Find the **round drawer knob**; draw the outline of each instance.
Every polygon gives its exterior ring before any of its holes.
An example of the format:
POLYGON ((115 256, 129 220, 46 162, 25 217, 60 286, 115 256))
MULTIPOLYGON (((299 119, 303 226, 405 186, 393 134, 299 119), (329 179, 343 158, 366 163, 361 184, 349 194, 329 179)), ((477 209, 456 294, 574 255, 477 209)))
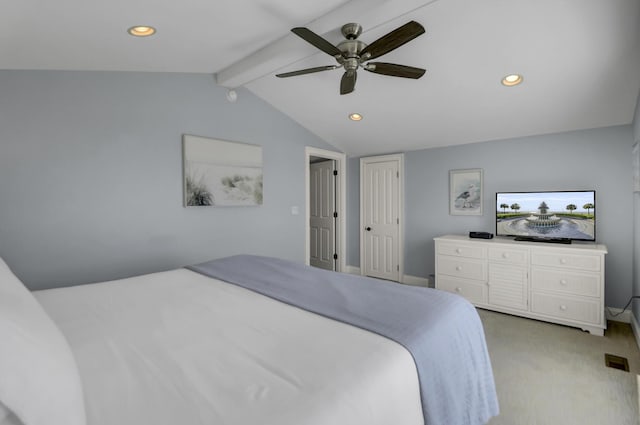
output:
POLYGON ((508 253, 504 253, 503 252, 502 257, 505 259, 509 258, 509 254, 508 253))
POLYGON ((560 263, 562 264, 566 264, 567 262, 567 260, 563 258, 561 260, 560 258, 560 263))
POLYGON ((559 307, 561 311, 566 311, 567 309, 566 305, 560 305, 560 307, 559 307))
POLYGON ((462 250, 460 248, 456 248, 455 252, 458 254, 462 253, 462 250))
POLYGON ((562 286, 566 286, 568 283, 566 279, 562 279, 561 278, 560 283, 562 286))
POLYGON ((456 271, 462 271, 463 269, 463 267, 461 266, 456 266, 456 271))
POLYGON ((456 286, 455 291, 459 293, 462 292, 462 288, 461 287, 457 287, 456 286))

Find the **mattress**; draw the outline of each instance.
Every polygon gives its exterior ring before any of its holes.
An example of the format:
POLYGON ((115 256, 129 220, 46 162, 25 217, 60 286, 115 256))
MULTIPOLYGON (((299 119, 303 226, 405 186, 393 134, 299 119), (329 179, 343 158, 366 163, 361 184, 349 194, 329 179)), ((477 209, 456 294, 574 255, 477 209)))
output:
POLYGON ((348 424, 355 425, 424 424, 415 360, 403 346, 377 334, 292 306, 243 288, 184 269, 180 269, 116 281, 33 292, 67 339, 77 362, 84 390, 88 425, 176 425, 241 425, 245 424, 284 425, 348 424))

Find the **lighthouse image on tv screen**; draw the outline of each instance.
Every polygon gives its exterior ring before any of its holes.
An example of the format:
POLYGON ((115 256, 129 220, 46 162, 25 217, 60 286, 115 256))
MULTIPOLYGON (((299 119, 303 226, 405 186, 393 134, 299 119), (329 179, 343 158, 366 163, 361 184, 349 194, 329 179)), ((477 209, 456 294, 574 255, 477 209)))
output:
POLYGON ((501 236, 514 236, 518 238, 549 239, 561 239, 595 241, 595 191, 558 191, 556 192, 510 192, 496 193, 496 235, 501 236))

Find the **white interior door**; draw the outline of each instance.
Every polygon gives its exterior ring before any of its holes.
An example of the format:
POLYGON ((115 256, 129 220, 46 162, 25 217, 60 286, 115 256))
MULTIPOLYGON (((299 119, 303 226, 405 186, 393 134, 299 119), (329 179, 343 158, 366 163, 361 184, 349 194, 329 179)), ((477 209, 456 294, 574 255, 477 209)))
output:
POLYGON ((335 161, 329 160, 310 164, 310 265, 329 270, 335 270, 335 263, 334 254, 336 254, 335 240, 336 228, 336 221, 335 174, 335 161))
POLYGON ((401 183, 402 155, 388 155, 380 157, 361 158, 361 273, 365 275, 380 278, 396 281, 400 281, 402 265, 401 246, 401 210, 402 188, 401 183))
POLYGON ((338 216, 335 221, 335 245, 338 258, 335 262, 335 270, 341 272, 347 272, 346 257, 346 198, 346 188, 347 162, 346 156, 344 153, 332 151, 306 146, 304 159, 305 177, 305 206, 304 210, 305 218, 305 229, 304 252, 305 264, 310 265, 310 251, 311 247, 310 238, 310 205, 311 199, 310 190, 311 186, 310 181, 310 166, 318 158, 328 159, 334 161, 337 172, 335 191, 335 206, 338 216))

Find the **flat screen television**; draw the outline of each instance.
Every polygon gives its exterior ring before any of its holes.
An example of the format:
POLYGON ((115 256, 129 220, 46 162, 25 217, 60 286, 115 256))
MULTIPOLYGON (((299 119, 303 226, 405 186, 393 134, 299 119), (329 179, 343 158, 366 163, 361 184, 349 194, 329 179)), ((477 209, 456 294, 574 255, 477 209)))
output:
POLYGON ((512 192, 496 192, 496 236, 512 236, 519 240, 569 243, 573 240, 588 241, 595 241, 596 229, 595 215, 596 211, 595 190, 575 191, 512 192))

